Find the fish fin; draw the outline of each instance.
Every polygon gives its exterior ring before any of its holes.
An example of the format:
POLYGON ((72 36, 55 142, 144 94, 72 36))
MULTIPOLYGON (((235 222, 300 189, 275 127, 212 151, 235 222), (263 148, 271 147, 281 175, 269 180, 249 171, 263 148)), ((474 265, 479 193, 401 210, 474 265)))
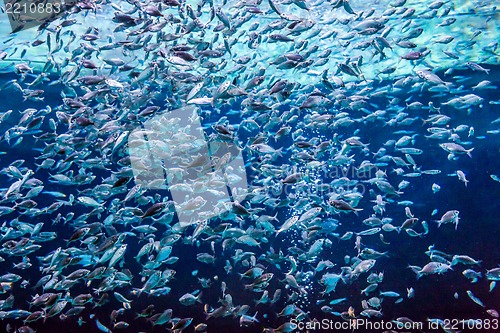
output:
POLYGON ((278 221, 277 217, 278 213, 278 210, 274 216, 273 215, 273 220, 278 221))
POLYGON ((471 148, 471 149, 466 150, 466 154, 471 158, 472 158, 471 153, 474 149, 475 148, 471 148))
POLYGON ((277 154, 281 157, 283 157, 283 151, 282 153, 283 147, 282 147, 277 150, 276 151, 277 154))
POLYGON ((202 291, 201 291, 196 298, 196 301, 200 303, 202 303, 201 298, 201 297, 203 293, 202 291))

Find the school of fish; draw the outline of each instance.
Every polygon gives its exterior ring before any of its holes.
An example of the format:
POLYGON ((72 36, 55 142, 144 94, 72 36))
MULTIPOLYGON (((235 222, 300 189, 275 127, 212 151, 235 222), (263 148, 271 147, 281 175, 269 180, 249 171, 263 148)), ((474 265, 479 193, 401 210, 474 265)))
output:
MULTIPOLYGON (((481 259, 462 253, 448 253, 425 238, 436 232, 460 233, 460 225, 475 223, 460 216, 463 208, 435 202, 412 202, 407 194, 422 191, 431 195, 448 190, 444 183, 456 180, 465 194, 475 177, 460 164, 476 158, 474 149, 487 139, 498 141, 500 117, 479 130, 466 121, 487 106, 498 110, 500 99, 487 102, 484 96, 499 87, 493 68, 499 63, 498 10, 493 1, 411 1, 295 0, 160 0, 142 1, 78 0, 58 17, 33 29, 35 40, 19 40, 17 31, 6 38, 0 51, 1 73, 15 78, 0 83, 2 100, 19 99, 14 109, 0 108, 0 324, 2 332, 42 332, 46 321, 73 322, 97 332, 209 332, 222 319, 245 332, 292 332, 297 328, 290 320, 309 321, 313 311, 343 321, 365 318, 406 322, 411 318, 384 318, 384 304, 406 305, 419 291, 415 282, 452 274, 473 284, 486 281, 492 294, 500 277, 500 266, 483 267, 481 259), (169 191, 137 184, 133 164, 149 168, 147 158, 130 154, 130 148, 147 146, 148 140, 129 135, 148 120, 181 108, 190 120, 199 114, 208 142, 235 144, 243 150, 249 187, 245 200, 232 202, 218 217, 179 223, 169 191), (410 238, 426 245, 426 253, 416 253, 402 270, 413 271, 414 277, 403 289, 384 284, 384 265, 398 250, 392 243, 410 238), (350 290, 350 296, 337 296, 338 290, 350 290), (470 14, 481 18, 466 25, 470 14), (432 156, 433 164, 424 162, 423 156, 432 156), (18 151, 23 158, 7 159, 18 151), (445 165, 456 171, 444 175, 445 165)), ((206 202, 202 194, 208 191, 227 206, 227 198, 207 181, 174 186, 196 197, 182 207, 194 216, 206 202)), ((231 155, 192 162, 179 155, 174 161, 181 165, 171 179, 184 176, 186 164, 201 175, 208 169, 223 169, 231 155)), ((498 318, 498 304, 487 304, 469 290, 457 290, 493 318, 498 318)), ((181 148, 197 156, 198 141, 187 137, 181 148)), ((488 187, 499 189, 500 175, 491 172, 488 187)), ((449 333, 441 318, 429 318, 449 333)), ((194 123, 177 129, 181 137, 194 123)), ((162 148, 161 141, 148 142, 162 148)))

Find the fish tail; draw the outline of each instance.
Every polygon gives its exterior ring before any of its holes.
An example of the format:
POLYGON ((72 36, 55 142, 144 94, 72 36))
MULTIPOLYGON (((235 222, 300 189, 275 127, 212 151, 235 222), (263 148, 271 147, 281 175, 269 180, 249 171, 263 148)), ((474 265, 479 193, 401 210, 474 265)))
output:
POLYGON ((138 298, 141 294, 143 290, 143 288, 133 288, 134 292, 138 293, 137 294, 137 296, 138 298))
POLYGON ((472 158, 471 153, 474 149, 475 148, 471 148, 471 149, 466 150, 466 154, 471 158, 472 158))
POLYGON ((273 220, 278 221, 277 217, 278 213, 278 210, 274 216, 273 215, 273 220))
POLYGON ((200 292, 198 296, 196 297, 196 301, 200 303, 202 303, 201 298, 201 297, 203 293, 204 292, 200 292))
POLYGON ((283 147, 282 147, 277 150, 276 151, 277 154, 281 157, 283 157, 283 147))

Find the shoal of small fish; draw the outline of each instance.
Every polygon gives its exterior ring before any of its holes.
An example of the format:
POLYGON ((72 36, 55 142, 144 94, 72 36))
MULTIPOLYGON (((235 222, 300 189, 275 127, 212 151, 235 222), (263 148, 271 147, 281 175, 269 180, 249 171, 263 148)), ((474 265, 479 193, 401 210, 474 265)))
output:
MULTIPOLYGON (((292 332, 291 320, 308 321, 313 310, 340 320, 383 317, 384 303, 403 305, 420 291, 412 286, 419 279, 435 279, 440 275, 463 275, 471 284, 487 280, 492 294, 500 277, 500 267, 482 267, 481 260, 462 253, 447 253, 433 243, 404 269, 416 273, 406 290, 392 290, 384 281, 384 262, 398 249, 391 247, 391 239, 413 237, 425 243, 427 235, 447 227, 458 234, 462 220, 460 208, 433 203, 426 217, 412 213, 413 202, 404 197, 413 182, 424 177, 428 193, 446 191, 444 176, 462 183, 464 192, 475 175, 460 169, 460 161, 476 158, 474 149, 484 140, 498 140, 500 117, 479 129, 455 119, 474 116, 486 103, 484 95, 497 89, 493 65, 498 65, 498 9, 489 1, 381 1, 379 6, 344 0, 322 1, 190 1, 166 0, 162 1, 80 1, 61 16, 30 30, 35 40, 19 40, 20 31, 5 39, 0 55, 2 72, 16 76, 0 86, 4 101, 18 95, 20 109, 0 109, 1 172, 0 205, 0 319, 10 320, 5 327, 6 332, 32 332, 46 321, 73 321, 103 332, 125 331, 139 321, 148 329, 163 327, 173 331, 210 331, 210 324, 225 317, 243 328, 267 332, 292 332), (145 142, 129 140, 129 133, 157 115, 188 106, 200 115, 210 142, 234 142, 244 150, 249 181, 249 195, 218 218, 179 225, 167 191, 151 190, 135 183, 129 146, 145 142), (440 168, 429 169, 421 157, 431 154, 440 164, 453 165, 455 171, 445 175, 440 168), (374 127, 386 141, 373 144, 360 128, 374 127), (45 94, 57 86, 61 94, 57 104, 46 105, 45 94), (3 163, 5 155, 27 150, 32 157, 3 163), (170 297, 175 279, 186 283, 178 300, 170 297), (336 297, 338 290, 351 288, 356 297, 336 297), (180 249, 188 246, 198 254, 188 259, 180 249), (209 274, 203 267, 218 267, 223 274, 209 274), (190 316, 177 316, 178 306, 185 307, 190 316), (15 301, 30 292, 29 304, 15 301), (201 268, 186 273, 185 262, 201 268), (435 148, 431 152, 421 149, 423 141, 435 148), (348 251, 338 251, 339 244, 349 243, 348 251), (421 96, 443 102, 419 102, 421 96), (176 306, 160 302, 166 298, 176 306), (387 212, 398 210, 397 218, 387 212), (241 293, 248 293, 243 304, 241 293), (98 308, 115 310, 102 313, 98 308)), ((498 318, 497 304, 486 304, 469 289, 460 291, 492 318, 498 318)), ((499 188, 500 176, 491 172, 488 187, 499 188)), ((497 111, 500 100, 490 100, 488 106, 497 111)), ((206 184, 188 191, 211 190, 206 184)), ((442 318, 428 319, 444 327, 442 318)), ((387 318, 402 323, 410 318, 387 318)))

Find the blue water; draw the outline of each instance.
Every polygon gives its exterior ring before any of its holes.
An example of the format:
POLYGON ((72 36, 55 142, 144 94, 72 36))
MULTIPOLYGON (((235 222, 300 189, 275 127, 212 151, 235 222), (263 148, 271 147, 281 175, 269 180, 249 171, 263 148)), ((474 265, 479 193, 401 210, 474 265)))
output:
MULTIPOLYGON (((477 92, 484 100, 481 107, 473 106, 470 113, 441 105, 441 113, 452 117, 449 128, 464 124, 474 127, 475 133, 470 139, 474 148, 471 158, 463 154, 456 161, 448 161, 446 152, 437 145, 443 140, 426 139, 428 125, 423 125, 419 118, 410 126, 387 126, 380 120, 332 129, 304 130, 303 137, 319 137, 330 140, 336 135, 341 142, 355 133, 363 143, 369 143, 370 151, 366 154, 359 149, 352 150, 356 166, 365 159, 373 161, 373 153, 388 140, 401 137, 392 132, 399 130, 413 130, 417 135, 413 146, 423 150, 423 154, 413 156, 422 170, 441 169, 440 175, 423 175, 417 178, 406 178, 395 174, 393 162, 386 168, 388 181, 395 186, 403 179, 411 182, 398 200, 412 200, 411 213, 429 223, 429 233, 422 237, 411 237, 404 232, 383 233, 389 245, 382 244, 377 235, 362 237, 363 246, 382 252, 388 251, 389 256, 378 259, 372 271, 384 273, 384 279, 375 292, 366 297, 359 292, 368 285, 365 274, 349 285, 339 282, 335 292, 323 297, 321 293, 325 288, 317 283, 324 271, 300 284, 308 287, 308 295, 300 297, 297 303, 311 318, 341 320, 336 316, 322 312, 321 307, 333 299, 345 297, 349 300, 332 307, 333 311, 344 312, 350 304, 360 313, 362 300, 378 295, 378 290, 399 292, 404 300, 397 305, 394 298, 385 298, 382 304, 383 320, 390 320, 399 317, 408 317, 416 321, 424 321, 428 318, 491 318, 483 309, 468 298, 465 291, 470 290, 483 301, 487 309, 499 307, 499 289, 489 292, 489 281, 484 278, 485 269, 497 267, 500 256, 499 201, 500 183, 491 179, 490 174, 500 174, 500 155, 498 134, 486 134, 490 130, 498 130, 498 123, 491 124, 500 114, 498 105, 489 101, 499 101, 496 89, 477 92), (463 264, 442 275, 423 276, 418 281, 408 265, 424 266, 430 260, 424 253, 430 245, 448 254, 465 254, 482 261, 480 270, 484 277, 472 285, 462 274, 463 264), (460 210, 460 222, 456 231, 449 223, 438 228, 435 221, 445 212, 452 209, 460 210), (446 176, 457 170, 464 171, 469 181, 467 188, 456 176, 446 176), (415 299, 406 299, 406 288, 415 288, 415 299), (431 187, 434 182, 441 186, 441 191, 433 195, 431 187), (324 304, 316 304, 319 298, 327 300, 324 304), (431 216, 433 209, 438 209, 438 214, 431 216), (459 299, 453 298, 456 291, 459 299)), ((158 298, 144 294, 139 297, 130 294, 132 287, 141 288, 140 265, 132 258, 145 242, 134 236, 126 237, 128 247, 124 266, 134 275, 131 285, 114 289, 133 301, 131 309, 117 318, 130 324, 126 332, 165 332, 165 326, 153 326, 142 318, 135 320, 136 314, 153 303, 157 314, 169 308, 173 309, 174 317, 194 317, 193 323, 185 332, 192 332, 195 325, 205 321, 203 305, 219 306, 221 281, 225 282, 235 305, 250 304, 249 316, 257 313, 258 324, 242 329, 234 316, 206 320, 209 332, 261 332, 264 327, 277 327, 287 320, 276 315, 286 304, 284 277, 289 268, 288 262, 279 268, 260 258, 271 250, 297 256, 288 250, 292 244, 306 251, 315 239, 324 238, 332 242, 331 247, 325 247, 316 260, 310 263, 299 262, 299 271, 312 271, 320 259, 332 261, 337 266, 327 271, 338 273, 346 255, 355 256, 354 240, 340 241, 330 233, 358 232, 369 228, 360 222, 371 215, 374 197, 369 193, 380 193, 376 186, 361 182, 358 189, 363 195, 357 207, 364 210, 358 215, 320 213, 322 219, 336 219, 340 222, 336 229, 317 236, 310 242, 302 241, 302 231, 295 228, 277 236, 271 235, 258 248, 237 244, 232 249, 222 252, 220 242, 216 242, 216 260, 213 265, 196 262, 196 254, 203 252, 211 253, 209 242, 204 242, 205 234, 199 238, 199 245, 183 244, 182 240, 175 244, 171 256, 179 256, 179 261, 169 266, 176 271, 175 278, 166 285, 172 288, 170 294, 158 298), (243 289, 243 283, 237 274, 247 270, 239 264, 233 267, 233 273, 227 275, 224 269, 227 260, 231 260, 236 248, 254 252, 256 259, 275 275, 267 289, 271 299, 276 288, 282 288, 283 294, 278 303, 255 305, 261 294, 243 289), (202 302, 188 307, 181 305, 177 300, 184 294, 199 289, 203 291, 202 302), (212 278, 213 283, 209 289, 201 289, 197 277, 212 278)), ((7 226, 15 219, 35 224, 43 221, 43 231, 57 231, 57 238, 41 244, 42 248, 29 256, 33 267, 23 270, 12 268, 21 258, 9 256, 5 249, 1 255, 6 260, 0 263, 0 273, 18 273, 31 284, 24 289, 16 282, 10 293, 16 297, 13 309, 28 309, 27 303, 34 294, 42 294, 42 289, 31 289, 41 276, 37 258, 48 254, 58 248, 67 246, 65 241, 75 232, 69 224, 52 224, 58 214, 74 213, 76 217, 91 210, 81 205, 63 206, 53 214, 34 217, 23 216, 16 212, 0 217, 7 226)), ((38 332, 98 332, 92 315, 110 328, 109 314, 122 306, 109 291, 109 303, 94 310, 90 305, 80 315, 87 324, 78 325, 76 316, 61 320, 58 316, 29 325, 38 332)), ((2 110, 15 110, 10 118, 0 125, 0 134, 18 123, 20 111, 30 107, 40 109, 48 105, 56 107, 62 103, 59 85, 45 86, 44 102, 28 101, 21 103, 22 95, 10 87, 3 90, 2 110)), ((1 167, 6 167, 15 160, 25 159, 23 166, 34 170, 44 143, 27 134, 17 146, 12 147, 4 140, 0 140, 1 167)), ((89 184, 80 186, 59 186, 48 182, 50 172, 40 170, 33 176, 44 182, 44 191, 60 191, 68 196, 94 187, 111 174, 107 170, 91 169, 96 179, 89 184)), ((225 114, 231 124, 238 125, 242 118, 238 102, 229 107, 222 107, 220 116, 209 107, 203 107, 203 122, 208 126, 225 114)), ((268 144, 276 149, 283 148, 284 154, 272 163, 277 166, 287 163, 303 169, 303 162, 289 160, 292 155, 293 141, 290 134, 277 141, 270 134, 268 144)), ((401 91, 401 103, 418 101, 426 105, 431 101, 437 106, 450 98, 431 98, 424 92, 401 91)), ((489 76, 466 71, 459 74, 474 77, 464 84, 466 90, 485 78, 500 86, 500 71, 491 67, 492 71, 489 76)), ((257 204, 250 206, 266 208, 262 214, 277 215, 280 222, 273 222, 276 228, 294 212, 289 206, 276 209, 257 204)), ((396 227, 405 220, 404 205, 386 204, 385 217, 391 217, 396 227)), ((250 168, 259 157, 246 149, 243 154, 247 160, 250 186, 265 178, 250 168)), ((369 111, 383 110, 389 107, 387 98, 383 96, 371 100, 366 107, 369 111)), ((70 289, 72 297, 81 293, 89 293, 98 286, 95 280, 89 289, 80 283, 70 289)), ((318 182, 328 184, 335 180, 331 175, 332 167, 316 173, 318 182)), ((35 200, 40 208, 50 205, 55 198, 42 192, 35 200)), ((237 135, 242 146, 259 133, 240 130, 237 135)), ((102 230, 109 234, 130 231, 130 228, 115 224, 113 229, 102 230)), ((1 321, 0 332, 8 324, 18 328, 22 321, 10 319, 1 321)), ((427 118, 428 110, 411 110, 409 117, 427 118)), ((48 130, 48 119, 57 120, 54 110, 45 117, 41 134, 48 130)), ((0 188, 8 188, 13 181, 4 174, 0 176, 0 188)), ((101 222, 109 214, 105 212, 100 217, 92 214, 85 223, 101 222)), ((164 225, 157 225, 156 240, 169 230, 164 225)), ((88 159, 100 155, 94 145, 85 147, 90 153, 88 159)), ((163 107, 165 96, 160 90, 154 103, 163 107)), ((81 267, 77 264, 65 268, 62 274, 66 275, 81 267)), ((86 138, 92 131, 92 127, 80 130, 79 137, 86 138)), ((246 229, 255 223, 246 216, 242 228, 246 229)), ((360 111, 349 111, 353 119, 366 115, 360 111)), ((148 190, 147 194, 167 196, 168 192, 148 190)), ((13 77, 3 75, 0 79, 0 86, 13 77)), ((115 170, 117 156, 113 156, 109 168, 115 170)), ((342 169, 353 179, 352 166, 342 169)), ((210 220, 210 226, 214 227, 221 222, 218 218, 210 220)), ((308 112, 304 109, 292 132, 308 112)), ((123 200, 126 192, 111 197, 123 200)), ((277 112, 278 116, 288 109, 282 106, 277 112)), ((383 81, 378 86, 390 85, 392 81, 383 81)), ((76 175, 78 168, 74 163, 71 168, 76 175)), ((403 156, 388 149, 389 155, 403 156)), ((129 190, 134 184, 133 179, 127 186, 129 190)), ((320 160, 328 160, 328 152, 320 160)), ((325 201, 328 195, 319 193, 325 201)), ((282 193, 278 196, 284 200, 286 195, 282 193)), ((207 135, 214 131, 207 127, 207 135)), ((421 224, 414 228, 421 232, 421 224)), ((297 188, 290 185, 291 193, 297 188)), ((278 126, 269 131, 277 132, 278 126)))

